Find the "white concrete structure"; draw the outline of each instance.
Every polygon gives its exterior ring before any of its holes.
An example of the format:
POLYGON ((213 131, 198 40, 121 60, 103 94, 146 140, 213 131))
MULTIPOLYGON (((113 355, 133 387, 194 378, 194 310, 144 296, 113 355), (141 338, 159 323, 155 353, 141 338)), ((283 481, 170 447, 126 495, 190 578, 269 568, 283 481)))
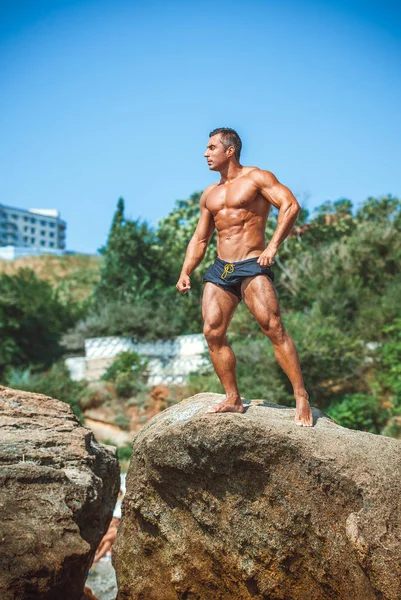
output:
POLYGON ((90 338, 85 340, 85 357, 87 361, 89 360, 105 358, 115 357, 122 352, 130 350, 134 350, 135 344, 128 338, 110 336, 108 337, 90 338))
POLYGON ((85 357, 74 357, 65 359, 65 363, 70 373, 71 379, 75 381, 79 381, 85 379, 86 367, 86 361, 85 357))
POLYGON ((61 219, 58 209, 21 209, 0 204, 0 258, 11 259, 30 254, 54 253, 62 254, 66 246, 66 222, 61 219), (9 248, 15 248, 14 252, 9 248))
POLYGON ((143 343, 134 343, 130 339, 119 337, 92 338, 85 340, 85 357, 66 358, 66 365, 70 372, 73 379, 77 380, 86 379, 91 382, 100 379, 107 368, 120 353, 129 350, 133 350, 148 359, 148 367, 150 374, 148 382, 149 386, 164 384, 175 384, 180 385, 185 383, 190 373, 197 370, 206 364, 205 355, 207 347, 203 334, 182 335, 172 340, 143 343))

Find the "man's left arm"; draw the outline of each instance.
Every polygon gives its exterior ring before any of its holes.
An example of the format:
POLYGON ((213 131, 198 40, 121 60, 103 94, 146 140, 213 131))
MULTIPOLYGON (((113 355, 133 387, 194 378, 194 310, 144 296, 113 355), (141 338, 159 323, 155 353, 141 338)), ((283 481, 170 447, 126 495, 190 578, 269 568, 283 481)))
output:
POLYGON ((287 187, 281 184, 271 172, 262 170, 255 170, 255 182, 261 195, 265 198, 274 206, 279 209, 277 226, 273 235, 268 245, 257 261, 262 266, 269 266, 274 263, 274 259, 280 245, 290 233, 295 223, 301 208, 295 197, 287 187))

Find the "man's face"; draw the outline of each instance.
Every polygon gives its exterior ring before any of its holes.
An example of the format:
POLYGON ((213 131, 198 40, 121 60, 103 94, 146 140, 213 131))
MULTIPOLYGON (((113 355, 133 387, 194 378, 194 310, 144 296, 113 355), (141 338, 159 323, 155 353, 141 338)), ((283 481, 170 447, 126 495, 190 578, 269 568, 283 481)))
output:
POLYGON ((230 147, 225 150, 222 142, 220 134, 216 134, 209 139, 206 151, 204 156, 207 160, 208 165, 211 171, 218 171, 228 162, 230 153, 229 151, 230 147))

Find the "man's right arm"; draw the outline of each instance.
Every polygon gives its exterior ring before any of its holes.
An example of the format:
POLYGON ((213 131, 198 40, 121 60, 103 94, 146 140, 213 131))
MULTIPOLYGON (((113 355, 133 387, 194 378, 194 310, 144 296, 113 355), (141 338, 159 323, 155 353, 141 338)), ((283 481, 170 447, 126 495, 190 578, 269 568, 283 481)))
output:
POLYGON ((200 198, 200 217, 195 231, 188 245, 184 262, 179 279, 176 286, 179 291, 184 294, 190 289, 190 275, 202 261, 205 255, 208 244, 215 228, 213 216, 206 207, 206 197, 207 189, 200 198))

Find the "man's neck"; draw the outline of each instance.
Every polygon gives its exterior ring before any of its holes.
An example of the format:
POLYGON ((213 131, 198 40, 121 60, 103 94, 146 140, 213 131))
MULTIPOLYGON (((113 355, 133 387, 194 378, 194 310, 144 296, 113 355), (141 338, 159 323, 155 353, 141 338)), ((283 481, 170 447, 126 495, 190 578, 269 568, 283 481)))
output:
POLYGON ((243 168, 238 162, 229 162, 227 166, 221 171, 220 172, 221 178, 221 182, 219 183, 224 183, 229 182, 237 178, 243 168))

